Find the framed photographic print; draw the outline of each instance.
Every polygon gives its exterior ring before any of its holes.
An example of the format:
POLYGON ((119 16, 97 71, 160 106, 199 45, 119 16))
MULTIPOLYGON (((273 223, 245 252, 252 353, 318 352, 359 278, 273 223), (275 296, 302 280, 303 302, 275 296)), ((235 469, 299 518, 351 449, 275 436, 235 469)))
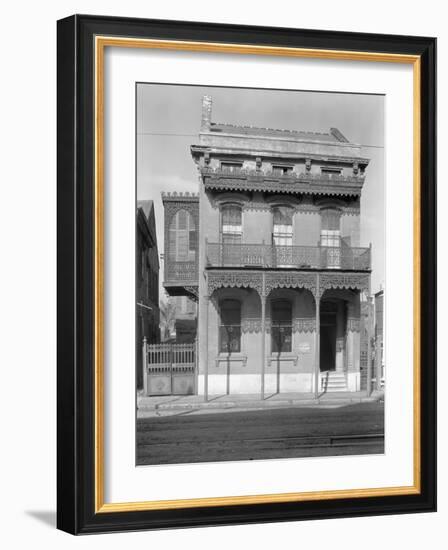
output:
POLYGON ((436 40, 429 38, 76 15, 58 22, 58 527, 72 534, 434 511, 436 504, 436 438, 435 67, 436 40))

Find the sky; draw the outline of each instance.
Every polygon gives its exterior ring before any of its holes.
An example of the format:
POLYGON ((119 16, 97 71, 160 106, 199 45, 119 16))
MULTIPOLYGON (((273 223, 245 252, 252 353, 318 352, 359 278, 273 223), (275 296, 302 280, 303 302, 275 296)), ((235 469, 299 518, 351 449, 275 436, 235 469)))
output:
POLYGON ((197 144, 201 120, 202 95, 210 95, 213 101, 212 121, 231 124, 328 133, 331 127, 338 128, 350 142, 362 145, 362 156, 370 159, 361 196, 361 225, 360 246, 368 246, 372 242, 372 292, 377 292, 384 281, 385 268, 384 141, 384 96, 377 95, 281 90, 249 89, 161 84, 139 83, 137 89, 137 200, 154 199, 159 253, 163 252, 164 243, 162 191, 198 191, 198 174, 190 153, 190 145, 197 144))

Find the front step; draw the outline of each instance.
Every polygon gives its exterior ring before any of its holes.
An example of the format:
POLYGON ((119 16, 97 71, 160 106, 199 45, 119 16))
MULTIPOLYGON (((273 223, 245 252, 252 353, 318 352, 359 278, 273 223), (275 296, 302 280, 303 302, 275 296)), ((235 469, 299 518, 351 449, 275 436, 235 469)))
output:
POLYGON ((328 392, 347 392, 348 390, 347 382, 345 374, 342 372, 330 371, 321 375, 321 391, 328 392))

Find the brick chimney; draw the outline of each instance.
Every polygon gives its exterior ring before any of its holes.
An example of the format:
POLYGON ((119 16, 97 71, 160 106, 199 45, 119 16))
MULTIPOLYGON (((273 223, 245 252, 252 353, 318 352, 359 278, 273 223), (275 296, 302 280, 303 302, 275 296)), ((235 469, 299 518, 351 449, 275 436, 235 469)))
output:
POLYGON ((201 127, 201 131, 209 129, 211 124, 212 104, 212 100, 211 96, 205 95, 202 99, 202 112, 201 127))

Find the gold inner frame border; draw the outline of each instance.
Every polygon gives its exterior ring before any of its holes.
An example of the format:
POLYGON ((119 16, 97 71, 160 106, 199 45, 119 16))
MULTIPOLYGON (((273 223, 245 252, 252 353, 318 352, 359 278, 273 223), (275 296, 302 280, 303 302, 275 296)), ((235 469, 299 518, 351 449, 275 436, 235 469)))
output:
POLYGON ((420 418, 421 396, 420 380, 421 358, 420 323, 420 285, 421 263, 420 233, 421 223, 421 159, 421 96, 420 92, 421 76, 421 56, 388 53, 314 49, 189 41, 126 38, 111 36, 96 36, 94 42, 95 70, 95 175, 95 268, 94 287, 95 301, 94 392, 95 404, 94 447, 95 451, 94 480, 95 491, 94 504, 95 513, 127 512, 132 511, 179 509, 185 508, 308 501, 421 494, 421 431, 420 418), (286 493, 200 498, 112 503, 104 503, 104 283, 104 53, 106 47, 136 48, 243 54, 373 62, 404 63, 413 65, 413 246, 414 254, 413 277, 413 333, 414 337, 413 370, 413 456, 414 462, 412 486, 406 486, 286 493))

